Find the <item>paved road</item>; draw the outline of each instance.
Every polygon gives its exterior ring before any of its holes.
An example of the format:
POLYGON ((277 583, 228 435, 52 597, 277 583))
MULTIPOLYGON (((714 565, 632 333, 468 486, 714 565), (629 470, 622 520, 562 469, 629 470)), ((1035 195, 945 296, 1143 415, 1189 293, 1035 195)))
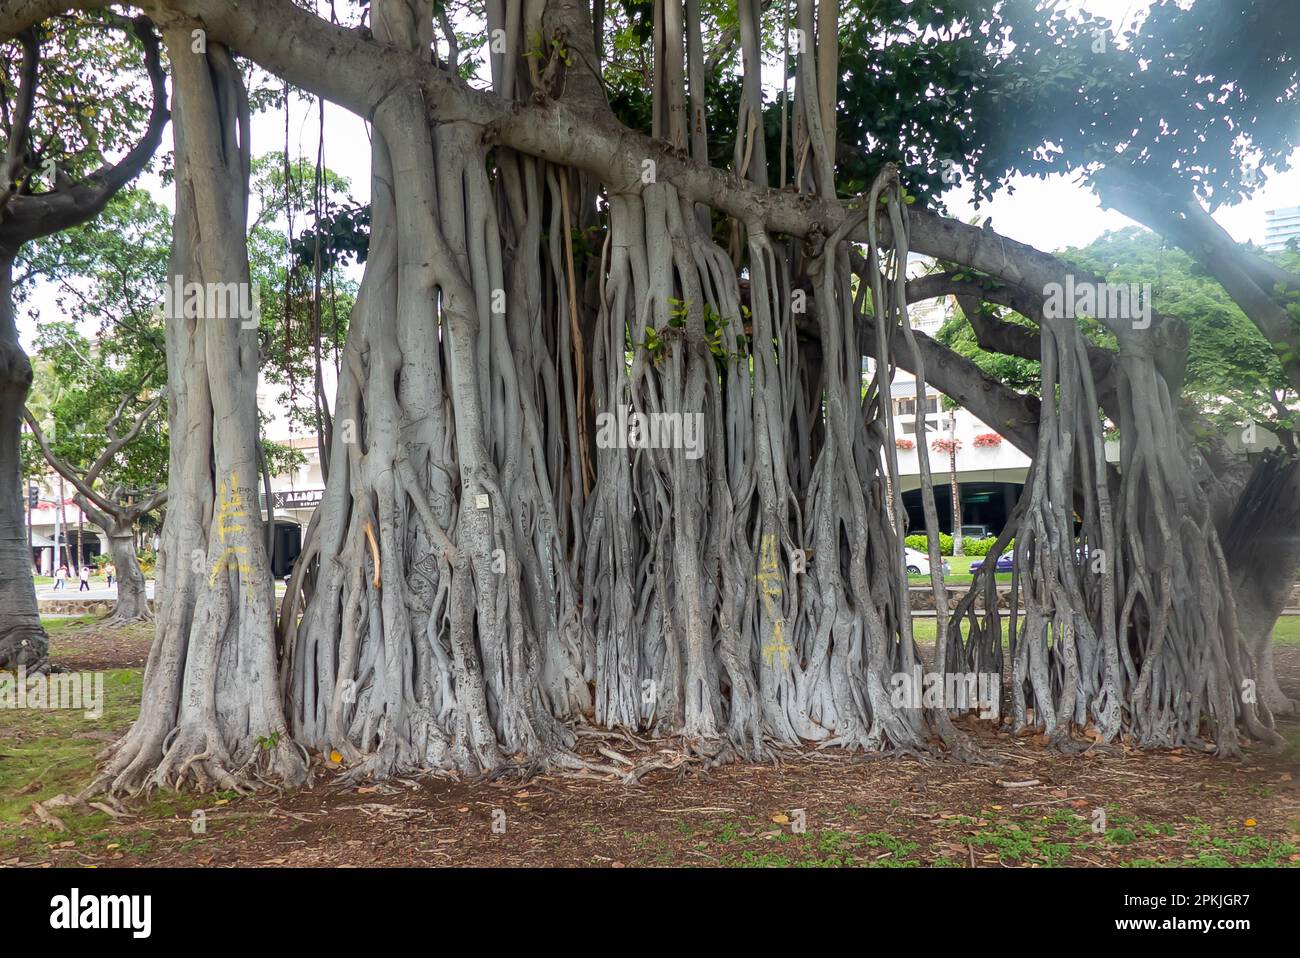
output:
MULTIPOLYGON (((62 599, 80 598, 85 599, 117 599, 117 586, 107 587, 100 583, 92 582, 89 590, 79 591, 79 582, 74 581, 65 589, 55 590, 52 585, 38 585, 36 588, 38 600, 55 598, 62 599)), ((154 584, 153 580, 146 580, 147 595, 152 598, 154 594, 154 584)))
MULTIPOLYGON (((55 590, 52 585, 38 585, 36 589, 38 601, 60 599, 113 600, 117 599, 117 586, 107 587, 101 583, 92 583, 90 589, 85 591, 78 591, 79 583, 70 584, 66 590, 55 590)), ((154 580, 146 580, 146 588, 148 597, 152 599, 154 595, 154 580)), ((277 595, 281 595, 285 590, 284 582, 276 582, 276 589, 277 595)))

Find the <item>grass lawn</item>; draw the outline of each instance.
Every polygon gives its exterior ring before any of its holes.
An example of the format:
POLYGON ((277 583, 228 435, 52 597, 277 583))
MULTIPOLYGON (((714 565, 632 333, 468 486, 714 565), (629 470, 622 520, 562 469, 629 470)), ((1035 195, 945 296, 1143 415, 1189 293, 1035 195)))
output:
POLYGON ((1289 616, 1282 616, 1275 625, 1273 636, 1275 642, 1291 645, 1300 645, 1300 615, 1293 615, 1289 616))
MULTIPOLYGON (((20 822, 35 803, 63 793, 74 795, 93 777, 98 754, 130 725, 139 711, 143 671, 136 668, 119 668, 104 672, 104 714, 92 719, 81 710, 0 709, 0 862, 16 854, 47 856, 60 847, 104 845, 128 857, 146 860, 159 851, 164 835, 158 832, 165 824, 188 818, 192 808, 212 805, 215 796, 163 793, 136 809, 142 827, 123 833, 106 813, 58 809, 65 831, 20 822)), ((77 633, 99 620, 96 616, 42 618, 56 653, 68 654, 78 644, 77 633)), ((756 842, 741 847, 711 850, 731 864, 778 863, 748 857, 785 852, 783 846, 756 842)), ((1286 616, 1276 625, 1275 641, 1291 646, 1300 645, 1300 616, 1286 616)), ((934 641, 935 619, 919 617, 913 619, 915 637, 922 642, 934 641)), ((819 835, 825 841, 840 841, 832 832, 819 835)), ((1027 838, 1016 833, 1017 840, 1040 841, 1035 833, 1027 838)), ((215 797, 219 805, 232 796, 222 793, 215 797)), ((1300 754, 1299 738, 1291 743, 1295 754, 1300 754)), ((964 848, 959 864, 974 852, 964 848)), ((874 848, 878 842, 865 839, 865 844, 874 848)), ((981 840, 965 839, 977 847, 981 840)), ((883 836, 878 844, 889 847, 883 836)))
POLYGON ((51 639, 79 630, 93 624, 99 620, 101 616, 91 614, 87 615, 63 616, 42 616, 42 624, 51 639))
MULTIPOLYGON (((111 669, 104 673, 103 715, 91 719, 80 709, 0 709, 0 823, 14 820, 30 809, 32 801, 42 801, 61 792, 74 792, 86 784, 94 770, 95 756, 133 722, 139 710, 143 672, 139 669, 111 669)), ((102 616, 85 615, 41 618, 55 652, 70 653, 76 645, 76 633, 96 623, 102 616)))
MULTIPOLYGON (((1274 642, 1289 645, 1300 645, 1300 615, 1281 616, 1274 627, 1274 642)), ((919 642, 934 642, 937 621, 934 617, 913 617, 913 631, 914 639, 919 642)), ((964 637, 968 634, 968 620, 962 619, 962 633, 964 637)), ((1004 633, 1006 627, 1004 621, 1004 633)))
MULTIPOLYGON (((983 561, 986 557, 954 556, 947 556, 943 558, 949 563, 950 573, 945 579, 946 584, 969 585, 973 578, 969 565, 974 561, 983 561)), ((913 575, 908 577, 911 585, 928 585, 930 580, 928 575, 913 575)), ((1012 577, 1010 573, 996 573, 995 578, 998 583, 1010 584, 1012 577)))
MULTIPOLYGON (((922 643, 934 643, 936 636, 937 619, 933 617, 913 617, 913 636, 915 641, 922 643)), ((963 638, 969 634, 969 620, 963 618, 961 625, 963 638)), ((1004 636, 1004 646, 1006 641, 1004 636)))

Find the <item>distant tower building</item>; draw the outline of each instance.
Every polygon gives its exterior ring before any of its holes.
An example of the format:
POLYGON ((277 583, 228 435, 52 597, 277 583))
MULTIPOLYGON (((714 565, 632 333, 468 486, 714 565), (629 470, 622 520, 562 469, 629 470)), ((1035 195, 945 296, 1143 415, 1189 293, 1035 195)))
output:
POLYGON ((1266 251, 1277 252, 1285 249, 1289 240, 1294 239, 1300 240, 1300 206, 1290 207, 1267 211, 1265 217, 1265 234, 1263 247, 1266 251))

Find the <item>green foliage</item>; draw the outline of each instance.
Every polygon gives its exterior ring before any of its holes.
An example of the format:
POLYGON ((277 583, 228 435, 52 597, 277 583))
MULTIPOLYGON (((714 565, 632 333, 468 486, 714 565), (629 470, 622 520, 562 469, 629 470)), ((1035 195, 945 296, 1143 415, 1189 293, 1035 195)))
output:
MULTIPOLYGON (((1164 243, 1158 236, 1137 226, 1103 234, 1087 247, 1067 249, 1057 254, 1064 260, 1115 284, 1151 284, 1153 310, 1180 318, 1187 324, 1190 337, 1182 398, 1222 432, 1254 422, 1295 430, 1297 417, 1288 409, 1296 398, 1285 377, 1278 354, 1223 289, 1189 255, 1164 243)), ((1022 393, 1039 393, 1039 362, 982 350, 966 317, 958 311, 938 332, 935 339, 969 359, 991 377, 1022 393)), ((1114 337, 1093 319, 1079 320, 1086 337, 1093 343, 1114 349, 1114 337)), ((1000 321, 1036 329, 1033 323, 1016 313, 988 306, 1000 321)), ((1284 253, 1271 256, 1284 268, 1300 268, 1300 254, 1284 253)), ((1106 438, 1117 438, 1117 431, 1111 429, 1106 438)))
MULTIPOLYGON (((746 339, 743 333, 737 333, 734 337, 728 338, 728 328, 733 320, 719 314, 711 304, 706 303, 703 311, 704 337, 720 373, 724 372, 728 362, 740 353, 729 351, 728 346, 734 344, 738 349, 743 349, 746 339)), ((691 303, 674 297, 669 299, 670 307, 666 323, 666 329, 686 331, 691 303)), ((647 326, 645 340, 638 345, 648 353, 657 364, 666 356, 667 336, 647 326)), ((747 307, 742 307, 742 315, 747 318, 749 314, 747 307)))
POLYGON ((646 325, 645 340, 636 345, 645 350, 652 362, 660 363, 666 354, 666 342, 656 331, 654 327, 646 325))
MULTIPOLYGON (((77 182, 137 142, 145 130, 153 101, 140 42, 118 16, 110 26, 101 15, 90 12, 52 18, 34 28, 41 49, 40 78, 35 97, 28 154, 16 180, 20 192, 37 194, 51 191, 55 175, 77 182)), ((0 44, 0 96, 6 107, 0 111, 0 142, 8 149, 23 54, 20 42, 11 39, 0 44)))
MULTIPOLYGON (((162 322, 154 310, 159 286, 165 279, 170 241, 170 215, 141 189, 118 192, 98 218, 86 224, 25 245, 18 261, 17 302, 28 302, 32 281, 38 277, 55 286, 55 301, 63 318, 51 322, 34 309, 30 312, 38 324, 34 362, 35 378, 27 405, 45 433, 55 454, 82 473, 99 457, 107 443, 106 425, 120 409, 118 432, 125 434, 154 398, 163 395, 166 372, 162 322), (89 326, 96 330, 93 338, 80 331, 89 326)), ((111 497, 146 494, 165 483, 168 466, 165 402, 99 475, 96 486, 111 497)), ((32 467, 44 470, 32 459, 32 467)))
POLYGON ((866 190, 875 172, 888 161, 904 169, 910 193, 921 199, 922 205, 939 206, 939 195, 951 186, 971 149, 977 101, 985 75, 990 71, 989 42, 999 23, 999 5, 991 0, 935 0, 922 4, 901 0, 861 0, 841 4, 839 109, 837 117, 837 139, 851 148, 839 154, 838 187, 849 196, 866 190))
POLYGON ((1064 251, 1063 258, 1099 275, 1109 283, 1151 284, 1154 310, 1178 317, 1186 323, 1190 334, 1183 399, 1199 411, 1221 431, 1240 428, 1249 421, 1296 429, 1295 415, 1286 409, 1296 398, 1287 381, 1275 351, 1222 287, 1182 250, 1170 248, 1151 232, 1134 227, 1107 233, 1085 248, 1064 251))
MULTIPOLYGON (((978 539, 963 539, 963 553, 969 557, 983 557, 988 556, 997 541, 995 536, 978 539)), ((1012 538, 1006 547, 1000 555, 1010 551, 1014 548, 1014 538, 1012 538)))
MULTIPOLYGON (((926 534, 922 533, 905 536, 905 543, 907 547, 928 554, 928 540, 926 534)), ((952 556, 954 547, 952 535, 940 532, 939 536, 941 556, 952 556)))
MULTIPOLYGON (((845 0, 840 13, 840 76, 837 138, 845 147, 837 152, 839 191, 848 197, 863 192, 880 166, 891 161, 906 170, 909 202, 933 205, 955 177, 952 171, 969 151, 975 99, 981 78, 988 70, 989 38, 996 32, 996 0, 933 0, 922 5, 905 0, 845 0)), ((624 124, 647 133, 651 131, 653 66, 650 54, 653 6, 648 0, 627 0, 607 7, 604 80, 612 109, 624 124)), ((741 90, 738 42, 713 61, 714 70, 706 79, 707 130, 711 165, 726 168, 733 166, 741 90)), ((775 186, 780 166, 781 116, 784 94, 779 90, 763 103, 762 120, 769 177, 775 186)), ((772 64, 784 61, 782 6, 774 3, 764 15, 765 56, 772 64)), ((730 3, 702 3, 702 28, 707 37, 736 27, 736 7, 730 3)), ((791 52, 788 95, 793 97, 796 58, 791 52)), ((792 101, 785 104, 788 117, 794 117, 792 101)), ((795 164, 787 157, 787 178, 795 164)))
MULTIPOLYGON (((936 340, 972 362, 990 377, 1021 393, 1038 394, 1041 378, 1038 362, 982 349, 966 316, 958 309, 943 325, 934 336, 936 340)), ((994 316, 1001 321, 1034 328, 1030 321, 1016 313, 996 307, 988 307, 994 316)))
POLYGON ((1189 190, 1216 206, 1250 194, 1262 180, 1254 170, 1262 163, 1286 170, 1291 153, 1300 145, 1300 93, 1297 86, 1294 3, 1287 0, 1157 0, 1119 44, 1108 19, 1027 0, 1007 0, 999 14, 1005 38, 975 97, 975 163, 983 196, 1011 170, 1035 176, 1078 170, 1096 182, 1118 167, 1181 197, 1189 190))
MULTIPOLYGON (((963 538, 963 552, 966 557, 980 557, 987 556, 996 542, 996 537, 988 537, 979 539, 963 538)), ((905 536, 905 543, 907 547, 928 554, 928 544, 926 535, 922 533, 905 536)), ((954 548, 952 536, 946 533, 940 533, 940 552, 942 556, 952 556, 954 548)), ((1015 546, 1013 537, 1004 551, 1011 551, 1015 546)))
MULTIPOLYGON (((350 262, 364 263, 368 250, 370 209, 350 198, 348 181, 327 168, 321 169, 318 200, 316 164, 300 158, 286 165, 284 152, 272 152, 253 159, 251 184, 253 218, 249 233, 250 272, 260 294, 260 327, 263 356, 262 378, 269 384, 286 387, 286 414, 290 423, 308 433, 317 429, 314 396, 315 364, 318 344, 323 364, 338 364, 358 286, 344 271, 350 262), (317 296, 316 264, 319 251, 320 283, 317 296), (294 239, 286 245, 286 235, 292 222, 294 239)), ((273 467, 297 464, 287 452, 266 446, 273 467)))

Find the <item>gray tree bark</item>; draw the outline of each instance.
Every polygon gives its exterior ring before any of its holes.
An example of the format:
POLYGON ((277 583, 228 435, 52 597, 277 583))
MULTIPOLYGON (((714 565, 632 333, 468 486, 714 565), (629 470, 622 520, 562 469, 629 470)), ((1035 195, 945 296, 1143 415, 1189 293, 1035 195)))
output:
MULTIPOLYGON (((258 428, 256 398, 259 352, 256 329, 237 315, 179 315, 174 303, 166 320, 170 433, 169 506, 164 524, 158 574, 158 633, 147 664, 140 717, 126 736, 103 754, 107 761, 92 789, 135 792, 150 786, 246 789, 259 778, 299 785, 307 779, 306 754, 292 739, 278 692, 273 586, 256 493, 258 428)), ((173 19, 163 28, 172 66, 175 102, 176 210, 170 273, 189 284, 249 284, 246 233, 250 152, 248 103, 240 72, 225 47, 211 39, 196 53, 189 23, 173 19)))
POLYGON ((12 252, 0 251, 0 668, 37 670, 45 664, 48 652, 48 640, 40 621, 34 584, 31 547, 23 512, 27 494, 21 479, 20 440, 23 406, 32 381, 32 368, 19 342, 12 309, 12 252))
MULTIPOLYGON (((765 190, 758 129, 747 123, 732 173, 708 168, 685 149, 680 82, 655 105, 666 143, 621 128, 599 96, 585 4, 489 5, 489 22, 507 31, 506 55, 493 58, 494 89, 475 92, 432 62, 432 6, 422 0, 376 0, 372 40, 277 0, 179 0, 209 31, 206 57, 186 54, 189 20, 168 25, 180 99, 175 270, 210 280, 247 280, 241 244, 247 121, 227 47, 374 120, 371 252, 349 332, 329 453, 330 475, 272 637, 268 578, 252 505, 254 349, 240 331, 210 323, 168 324, 173 456, 156 641, 141 720, 114 753, 101 784, 114 789, 189 782, 243 787, 261 777, 303 780, 302 747, 340 753, 355 776, 424 768, 494 773, 551 769, 643 774, 580 755, 576 740, 619 728, 679 737, 683 755, 706 763, 802 743, 906 751, 966 747, 949 719, 953 703, 900 704, 889 687, 918 664, 907 598, 889 387, 896 364, 912 368, 1035 454, 1034 474, 1015 517, 1025 611, 1011 620, 1012 721, 1044 730, 1059 748, 1127 736, 1142 745, 1205 744, 1235 754, 1242 732, 1272 742, 1269 707, 1238 693, 1258 672, 1239 622, 1215 521, 1172 411, 1182 369, 1178 321, 1162 316, 1143 337, 1117 323, 1118 354, 1095 361, 1073 321, 1043 321, 1033 347, 1043 366, 1043 403, 1012 395, 909 328, 906 259, 914 249, 978 269, 1023 296, 1072 272, 1055 257, 905 206, 897 171, 886 167, 866 197, 840 202, 825 117, 834 53, 804 46, 798 57, 796 190, 765 190), (610 224, 593 282, 596 309, 585 317, 573 263, 573 171, 603 183, 610 224), (632 410, 641 424, 698 422, 700 443, 635 441, 618 426, 588 439, 586 417, 632 410), (1125 438, 1117 473, 1103 460, 1100 409, 1115 410, 1125 438), (707 233, 700 204, 734 219, 736 244, 723 251, 707 233), (864 391, 863 356, 878 360, 864 391)), ((996 602, 967 639, 941 617, 940 672, 1004 668, 996 602)), ((677 27, 681 6, 666 0, 655 69, 663 79, 699 73, 677 27)), ((747 4, 738 32, 755 65, 757 4, 747 4)), ((800 0, 797 22, 811 38, 817 10, 800 0)), ((939 566, 937 521, 926 516, 933 567, 939 566)))
POLYGON ((82 223, 99 214, 113 194, 137 175, 155 152, 168 116, 158 44, 149 20, 140 16, 132 23, 135 34, 142 44, 153 93, 153 105, 144 136, 116 164, 106 164, 80 182, 42 194, 13 188, 27 172, 29 137, 41 61, 40 45, 31 26, 49 15, 43 11, 23 9, 21 16, 33 15, 37 18, 15 31, 24 46, 23 66, 4 162, 5 190, 0 206, 0 666, 26 664, 30 668, 44 666, 49 642, 40 623, 32 572, 30 540, 21 517, 27 494, 20 477, 19 441, 25 400, 32 380, 31 366, 18 340, 13 307, 13 263, 23 243, 82 223))

